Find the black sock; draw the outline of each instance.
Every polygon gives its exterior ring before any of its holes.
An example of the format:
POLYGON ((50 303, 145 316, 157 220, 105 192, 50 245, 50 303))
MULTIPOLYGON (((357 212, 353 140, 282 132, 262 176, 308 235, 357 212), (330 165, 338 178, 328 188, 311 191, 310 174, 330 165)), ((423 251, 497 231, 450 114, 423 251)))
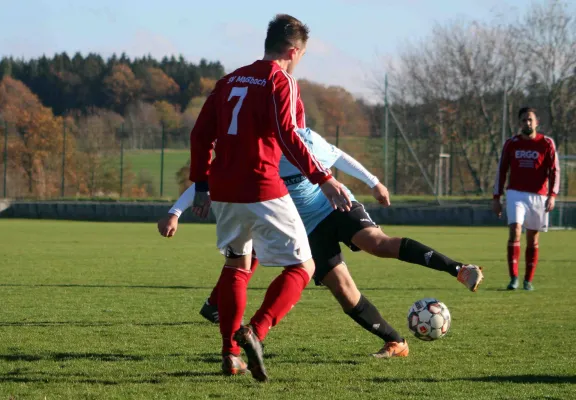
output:
POLYGON ((387 342, 393 341, 394 342, 402 342, 403 339, 396 330, 389 325, 383 318, 375 306, 367 299, 362 295, 357 305, 351 310, 345 313, 348 315, 363 328, 381 338, 387 342))
POLYGON ((444 255, 417 241, 407 238, 402 238, 399 255, 398 259, 410 263, 417 264, 437 270, 447 272, 456 277, 458 274, 459 269, 463 264, 455 261, 444 255))

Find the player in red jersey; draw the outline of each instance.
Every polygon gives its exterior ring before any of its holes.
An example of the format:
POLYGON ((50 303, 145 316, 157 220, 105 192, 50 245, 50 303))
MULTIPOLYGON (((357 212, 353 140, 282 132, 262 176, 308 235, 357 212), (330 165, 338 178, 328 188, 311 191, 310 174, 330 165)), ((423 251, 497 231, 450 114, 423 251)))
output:
POLYGON ((537 132, 538 122, 535 109, 526 107, 520 109, 518 115, 521 133, 507 140, 504 144, 494 186, 493 211, 500 217, 502 213, 502 206, 500 201, 509 169, 510 173, 506 194, 506 212, 510 229, 507 253, 509 272, 511 280, 507 288, 512 291, 518 288, 518 264, 520 253, 520 240, 523 225, 526 229, 527 245, 525 254, 526 262, 526 271, 524 279, 524 290, 534 290, 532 282, 538 261, 538 244, 539 232, 546 232, 548 228, 548 213, 554 209, 555 203, 555 197, 558 193, 560 182, 560 169, 555 145, 552 139, 537 132))
POLYGON ((291 74, 305 52, 309 32, 307 26, 290 15, 278 15, 268 24, 264 58, 237 70, 219 80, 204 105, 190 135, 191 149, 190 180, 197 184, 192 212, 199 216, 206 216, 211 204, 216 220, 217 246, 226 258, 221 278, 218 306, 222 339, 223 371, 229 374, 246 373, 246 365, 240 357, 240 346, 244 349, 248 358, 248 368, 256 380, 264 381, 268 379, 263 360, 261 343, 271 327, 276 325, 298 301, 314 272, 314 265, 304 226, 279 172, 279 163, 282 152, 311 182, 319 184, 334 208, 348 211, 352 203, 338 181, 309 153, 308 148, 296 132, 297 128, 304 127, 304 114, 297 83, 291 74), (246 292, 253 248, 257 252, 261 264, 286 268, 269 286, 262 305, 246 326, 240 326, 246 305, 246 292), (212 159, 213 148, 216 156, 212 159))

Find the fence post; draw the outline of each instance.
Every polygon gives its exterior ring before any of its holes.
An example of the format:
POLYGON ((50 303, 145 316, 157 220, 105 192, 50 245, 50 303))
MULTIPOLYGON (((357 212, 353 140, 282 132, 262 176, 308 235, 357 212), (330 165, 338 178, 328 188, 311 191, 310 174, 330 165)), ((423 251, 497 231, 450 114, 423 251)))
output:
POLYGON ((4 161, 3 186, 3 197, 7 199, 7 178, 8 156, 8 123, 5 119, 4 122, 4 155, 3 153, 4 161))
POLYGON ((504 78, 504 85, 503 100, 502 121, 501 143, 502 149, 506 140, 506 132, 507 110, 507 96, 506 81, 504 78))
POLYGON ((398 170, 398 133, 397 130, 394 139, 394 166, 393 187, 394 185, 393 191, 394 195, 398 195, 397 177, 398 173, 397 168, 398 170))
POLYGON ((120 141, 121 146, 120 151, 120 194, 119 192, 120 198, 122 198, 123 194, 123 178, 124 156, 124 145, 125 135, 124 124, 123 122, 121 126, 120 141))
MULTIPOLYGON (((336 134, 335 145, 338 149, 339 147, 339 125, 337 125, 336 130, 336 134)), ((338 169, 335 168, 334 171, 334 176, 337 180, 338 178, 338 169)))
POLYGON ((61 198, 63 198, 65 194, 65 179, 66 157, 66 133, 67 135, 66 127, 66 121, 67 120, 63 119, 63 139, 62 160, 62 166, 61 187, 61 198))
POLYGON ((164 165, 164 158, 165 138, 165 125, 163 121, 162 124, 162 130, 161 151, 161 161, 160 182, 160 197, 163 197, 163 185, 164 165))
POLYGON ((384 101, 385 112, 384 113, 384 165, 384 184, 387 188, 389 183, 388 179, 389 175, 388 153, 389 143, 388 138, 389 140, 389 114, 388 91, 388 78, 386 73, 385 78, 384 101))

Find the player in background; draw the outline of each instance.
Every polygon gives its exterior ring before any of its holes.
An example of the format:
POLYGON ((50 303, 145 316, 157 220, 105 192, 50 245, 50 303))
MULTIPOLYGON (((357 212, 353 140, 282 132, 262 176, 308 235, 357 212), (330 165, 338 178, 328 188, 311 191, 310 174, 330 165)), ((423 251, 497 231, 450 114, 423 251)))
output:
MULTIPOLYGON (((326 285, 341 306, 343 311, 362 327, 385 341, 383 348, 373 355, 378 358, 405 357, 410 353, 406 341, 381 315, 378 310, 358 289, 344 261, 340 246, 340 241, 355 251, 363 250, 380 258, 393 258, 449 273, 455 277, 469 289, 475 291, 483 276, 480 267, 457 262, 412 239, 387 236, 372 220, 361 203, 355 201, 353 194, 348 192, 353 204, 351 210, 346 212, 334 211, 318 187, 303 176, 286 158, 282 157, 280 164, 280 173, 305 225, 316 268, 314 278, 317 285, 326 285)), ((323 139, 320 135, 309 129, 298 129, 299 133, 317 159, 327 167, 334 167, 364 182, 371 188, 374 198, 385 207, 390 205, 388 190, 355 159, 323 139)), ((184 192, 169 212, 167 217, 159 221, 158 228, 163 236, 173 236, 177 230, 179 215, 192 204, 194 186, 184 192)), ((219 320, 217 302, 221 287, 222 276, 200 313, 207 319, 215 323, 219 320)), ((253 256, 252 263, 253 267, 251 277, 257 264, 257 259, 253 256)))
POLYGON ((549 212, 553 210, 555 205, 555 197, 558 193, 560 182, 560 169, 555 145, 552 139, 537 132, 538 122, 535 108, 524 107, 520 109, 518 113, 520 133, 506 141, 503 147, 494 186, 493 210, 497 216, 501 218, 502 210, 501 199, 509 170, 509 180, 506 192, 506 211, 509 228, 509 236, 507 250, 507 257, 509 273, 511 279, 507 289, 514 290, 518 288, 518 264, 520 256, 520 241, 523 225, 526 229, 527 246, 525 251, 526 267, 523 286, 525 290, 534 290, 532 282, 538 261, 539 252, 538 241, 540 232, 547 232, 548 226, 549 212))
POLYGON ((312 155, 296 132, 299 125, 303 125, 303 110, 299 122, 297 118, 298 107, 302 107, 297 81, 290 75, 305 53, 309 30, 300 20, 288 15, 278 15, 269 23, 264 46, 264 57, 225 76, 217 82, 213 91, 208 97, 190 134, 191 158, 189 179, 196 184, 192 212, 199 216, 206 216, 211 206, 216 218, 217 246, 225 257, 218 300, 222 341, 223 371, 232 374, 245 369, 245 364, 239 356, 241 346, 248 357, 248 367, 254 379, 266 382, 268 378, 263 361, 261 345, 270 328, 278 323, 297 302, 314 272, 314 266, 304 226, 279 174, 279 162, 282 152, 311 181, 318 184, 332 206, 341 210, 348 210, 351 204, 347 194, 324 166, 312 155), (246 326, 240 326, 246 305, 246 292, 253 247, 263 265, 286 267, 270 285, 261 306, 246 326), (212 149, 216 156, 212 160, 212 149))

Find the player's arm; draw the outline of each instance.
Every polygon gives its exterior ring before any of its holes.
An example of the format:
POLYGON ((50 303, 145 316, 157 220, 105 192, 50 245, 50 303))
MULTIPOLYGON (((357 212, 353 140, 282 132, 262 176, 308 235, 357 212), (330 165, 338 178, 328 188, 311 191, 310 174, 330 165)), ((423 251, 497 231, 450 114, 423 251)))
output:
POLYGON ((209 169, 212 158, 212 152, 217 133, 216 92, 219 87, 218 83, 215 88, 209 96, 203 106, 196 122, 190 134, 190 138, 191 158, 189 179, 196 184, 192 212, 196 215, 203 218, 207 216, 210 205, 210 201, 208 193, 208 181, 209 169))
POLYGON ((178 227, 178 220, 182 213, 192 205, 195 197, 195 184, 192 184, 177 200, 168 212, 167 216, 158 221, 158 230, 161 235, 165 237, 171 237, 175 235, 178 227))
POLYGON ((271 120, 275 125, 275 129, 278 133, 278 142, 286 158, 294 165, 314 184, 318 184, 334 208, 342 210, 349 210, 351 205, 350 199, 340 183, 333 178, 330 171, 321 164, 309 150, 296 131, 298 127, 296 118, 298 91, 296 81, 286 73, 279 71, 274 75, 273 80, 271 115, 271 120))
POLYGON ((510 146, 511 141, 507 140, 503 147, 496 174, 496 178, 493 190, 493 198, 499 200, 503 193, 508 171, 510 164, 508 151, 510 146))
POLYGON ((380 183, 379 179, 368 171, 362 164, 351 156, 344 152, 340 150, 340 155, 334 163, 334 167, 351 176, 363 182, 367 185, 372 189, 373 188, 380 183))
MULTIPOLYGON (((217 129, 216 97, 215 93, 218 88, 218 85, 208 97, 205 102, 190 134, 190 151, 191 157, 189 179, 193 182, 207 182, 209 173, 209 169, 212 158, 212 151, 214 147, 214 142, 216 138, 217 129)), ((203 191, 208 191, 198 187, 197 189, 203 191)))
POLYGON ((549 212, 553 210, 555 206, 555 197, 558 195, 560 186, 560 169, 558 156, 554 141, 552 139, 548 139, 550 144, 549 155, 548 159, 549 167, 548 195, 546 203, 546 211, 549 212))
POLYGON ((502 205, 500 199, 503 193, 507 175, 510 164, 508 151, 510 146, 511 141, 507 140, 503 147, 501 156, 498 165, 493 192, 493 197, 492 208, 494 213, 500 218, 502 214, 502 205))
POLYGON ((379 179, 368 171, 361 163, 346 153, 340 150, 341 153, 334 163, 334 167, 351 176, 363 182, 371 188, 373 197, 383 206, 387 206, 391 205, 389 191, 384 185, 380 183, 379 179))

